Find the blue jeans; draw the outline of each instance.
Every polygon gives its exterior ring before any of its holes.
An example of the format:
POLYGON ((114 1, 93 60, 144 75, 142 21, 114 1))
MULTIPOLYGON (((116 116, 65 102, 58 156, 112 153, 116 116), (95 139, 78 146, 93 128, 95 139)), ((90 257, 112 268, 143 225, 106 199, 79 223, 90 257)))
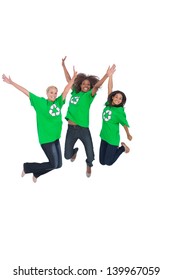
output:
POLYGON ((109 165, 109 166, 113 164, 118 158, 125 150, 125 149, 122 145, 121 147, 112 145, 107 143, 106 141, 102 140, 101 139, 99 154, 99 158, 100 164, 105 165, 109 165))
POLYGON ((60 144, 59 139, 56 141, 44 144, 41 144, 41 146, 49 161, 48 162, 38 163, 35 162, 29 163, 28 162, 24 163, 24 172, 27 173, 33 173, 33 175, 37 178, 42 175, 49 172, 54 169, 60 168, 62 165, 62 157, 60 144))
POLYGON ((69 125, 68 123, 68 127, 66 135, 65 144, 65 151, 64 155, 65 159, 70 159, 76 153, 77 149, 76 147, 74 150, 74 146, 78 139, 83 143, 85 150, 87 158, 86 157, 86 162, 88 166, 92 167, 93 165, 92 163, 95 157, 94 153, 92 140, 89 128, 82 127, 77 125, 69 125))

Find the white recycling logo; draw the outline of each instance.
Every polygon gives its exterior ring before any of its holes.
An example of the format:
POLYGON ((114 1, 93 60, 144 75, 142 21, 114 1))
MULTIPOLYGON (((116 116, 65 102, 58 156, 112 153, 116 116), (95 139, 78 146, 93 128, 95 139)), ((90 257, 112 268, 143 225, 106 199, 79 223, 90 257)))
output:
POLYGON ((54 105, 51 105, 49 112, 50 115, 55 116, 61 115, 60 114, 61 111, 60 110, 56 105, 57 104, 52 104, 54 105))
POLYGON ((72 97, 70 101, 72 104, 77 104, 79 100, 79 97, 72 97))
POLYGON ((103 118, 105 121, 109 121, 111 118, 111 114, 113 113, 109 110, 106 110, 103 114, 103 118))

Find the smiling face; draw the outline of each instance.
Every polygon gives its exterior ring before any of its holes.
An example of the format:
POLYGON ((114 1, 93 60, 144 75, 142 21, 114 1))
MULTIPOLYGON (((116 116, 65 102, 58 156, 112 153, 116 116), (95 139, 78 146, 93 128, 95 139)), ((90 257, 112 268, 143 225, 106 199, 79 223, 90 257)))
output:
POLYGON ((82 92, 86 92, 90 90, 91 86, 90 81, 86 79, 86 80, 83 81, 81 85, 81 90, 82 92))
POLYGON ((122 103, 123 99, 123 98, 122 94, 119 93, 115 94, 112 98, 112 105, 120 105, 122 103))
POLYGON ((56 87, 52 86, 50 86, 49 88, 48 86, 47 93, 48 100, 54 102, 57 97, 57 95, 58 91, 56 87))

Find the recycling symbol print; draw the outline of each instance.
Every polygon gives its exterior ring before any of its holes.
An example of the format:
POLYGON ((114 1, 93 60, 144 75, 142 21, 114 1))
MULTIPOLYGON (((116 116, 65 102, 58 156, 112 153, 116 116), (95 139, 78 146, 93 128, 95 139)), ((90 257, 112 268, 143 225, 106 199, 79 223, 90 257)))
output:
POLYGON ((77 104, 79 100, 79 97, 72 97, 70 102, 73 104, 77 104))
POLYGON ((109 121, 111 118, 111 114, 113 113, 109 110, 106 110, 103 114, 103 118, 105 121, 109 121))
POLYGON ((57 104, 52 104, 54 105, 51 105, 49 112, 50 115, 54 116, 58 116, 60 113, 60 109, 55 105, 57 104))

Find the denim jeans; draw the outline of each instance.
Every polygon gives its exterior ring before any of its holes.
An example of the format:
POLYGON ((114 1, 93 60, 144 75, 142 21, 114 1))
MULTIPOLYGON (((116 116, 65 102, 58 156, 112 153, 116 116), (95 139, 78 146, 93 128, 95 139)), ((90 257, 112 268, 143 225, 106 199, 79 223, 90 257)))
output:
POLYGON ((109 166, 113 164, 118 158, 125 150, 125 149, 122 145, 121 147, 112 145, 107 143, 106 141, 102 140, 101 139, 99 154, 99 158, 100 164, 105 165, 109 165, 109 166))
POLYGON ((70 159, 76 152, 77 148, 74 149, 74 146, 78 139, 83 143, 85 149, 86 155, 87 156, 86 161, 87 165, 91 167, 93 166, 92 161, 93 161, 95 157, 94 153, 92 140, 89 128, 82 127, 77 125, 69 125, 68 123, 68 127, 66 135, 65 144, 65 150, 64 155, 65 159, 70 159))
POLYGON ((29 163, 28 162, 24 163, 24 172, 27 173, 33 173, 33 175, 37 178, 42 175, 49 172, 54 169, 60 168, 62 165, 62 157, 60 144, 59 139, 56 141, 44 144, 41 144, 41 146, 49 161, 48 162, 38 163, 35 162, 29 163))

